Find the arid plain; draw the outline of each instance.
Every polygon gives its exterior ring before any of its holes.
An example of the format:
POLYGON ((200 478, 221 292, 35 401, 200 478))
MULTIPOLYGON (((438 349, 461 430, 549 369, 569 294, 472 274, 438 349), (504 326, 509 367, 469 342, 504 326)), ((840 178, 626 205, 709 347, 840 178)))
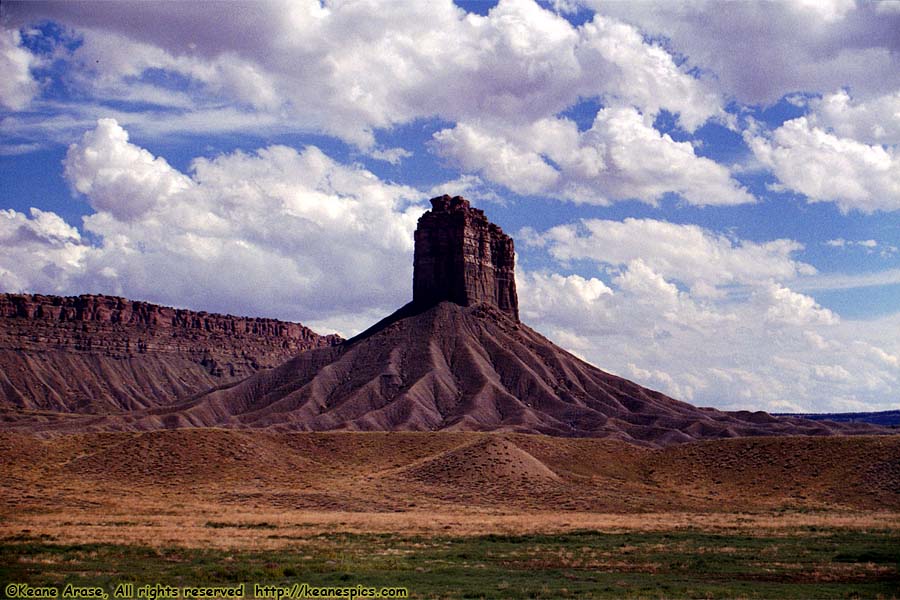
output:
POLYGON ((197 429, 187 430, 62 435, 45 439, 18 433, 0 433, 4 580, 54 584, 72 581, 110 586, 124 577, 186 585, 246 581, 286 583, 299 580, 327 585, 381 584, 406 586, 413 597, 679 597, 696 595, 722 597, 895 597, 899 578, 896 561, 900 524, 900 438, 893 436, 849 437, 782 437, 718 440, 654 449, 616 441, 498 433, 284 433, 197 429))
POLYGON ((528 533, 597 527, 610 530, 661 530, 681 527, 763 529, 827 523, 845 527, 900 526, 900 437, 798 437, 719 440, 652 450, 616 441, 492 433, 279 433, 198 429, 137 433, 92 433, 40 439, 24 434, 0 433, 4 496, 2 532, 7 536, 19 533, 47 534, 63 542, 144 542, 156 545, 263 547, 283 545, 291 539, 240 526, 265 521, 295 533, 331 530, 417 533, 442 531, 455 534, 528 533), (214 532, 205 523, 216 520, 234 523, 234 530, 214 532))

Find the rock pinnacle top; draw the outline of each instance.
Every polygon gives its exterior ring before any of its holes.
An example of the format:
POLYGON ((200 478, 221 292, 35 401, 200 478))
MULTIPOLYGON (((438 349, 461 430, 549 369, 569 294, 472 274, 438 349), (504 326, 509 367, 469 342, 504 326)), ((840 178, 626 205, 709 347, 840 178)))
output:
POLYGON ((482 210, 472 208, 468 200, 460 196, 445 195, 431 199, 432 208, 419 219, 415 237, 414 280, 413 303, 425 307, 447 300, 466 307, 480 303, 493 305, 518 321, 518 306, 514 270, 515 257, 513 240, 498 226, 488 221, 482 210))

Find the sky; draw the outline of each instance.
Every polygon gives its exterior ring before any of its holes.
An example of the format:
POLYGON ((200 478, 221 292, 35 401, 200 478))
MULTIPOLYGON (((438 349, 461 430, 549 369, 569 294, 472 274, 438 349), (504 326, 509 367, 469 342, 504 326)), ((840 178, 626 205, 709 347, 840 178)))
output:
POLYGON ((300 321, 321 333, 356 334, 411 299, 413 230, 433 195, 464 195, 515 238, 521 318, 556 343, 605 370, 698 405, 785 413, 900 409, 900 1, 796 0, 777 2, 607 2, 600 0, 233 2, 3 2, 0 6, 0 291, 57 294, 105 293, 185 308, 300 321))

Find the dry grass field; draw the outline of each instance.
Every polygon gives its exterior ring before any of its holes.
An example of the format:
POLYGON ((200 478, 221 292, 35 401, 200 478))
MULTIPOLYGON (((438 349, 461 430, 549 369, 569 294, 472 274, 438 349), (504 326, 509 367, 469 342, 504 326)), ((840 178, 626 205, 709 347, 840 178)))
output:
POLYGON ((0 433, 0 580, 47 584, 82 581, 108 587, 125 578, 173 583, 248 581, 404 585, 417 597, 853 597, 896 597, 900 586, 900 436, 733 438, 653 450, 610 440, 556 438, 532 435, 461 433, 284 433, 197 429, 135 433, 92 433, 43 438, 17 433, 0 433))

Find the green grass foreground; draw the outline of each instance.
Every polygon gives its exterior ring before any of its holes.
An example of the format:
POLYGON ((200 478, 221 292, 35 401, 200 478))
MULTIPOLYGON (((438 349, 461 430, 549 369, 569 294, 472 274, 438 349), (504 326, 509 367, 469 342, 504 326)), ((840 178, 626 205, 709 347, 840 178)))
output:
POLYGON ((264 552, 174 548, 163 549, 107 544, 55 545, 52 540, 18 537, 0 540, 0 580, 4 589, 8 582, 26 582, 34 586, 99 585, 111 593, 117 583, 134 582, 136 586, 159 583, 180 587, 248 583, 287 585, 304 582, 316 586, 404 586, 413 598, 897 598, 900 593, 900 538, 897 531, 852 531, 809 528, 782 535, 715 534, 690 531, 609 534, 589 531, 552 535, 454 537, 336 534, 286 539, 286 549, 264 552))

